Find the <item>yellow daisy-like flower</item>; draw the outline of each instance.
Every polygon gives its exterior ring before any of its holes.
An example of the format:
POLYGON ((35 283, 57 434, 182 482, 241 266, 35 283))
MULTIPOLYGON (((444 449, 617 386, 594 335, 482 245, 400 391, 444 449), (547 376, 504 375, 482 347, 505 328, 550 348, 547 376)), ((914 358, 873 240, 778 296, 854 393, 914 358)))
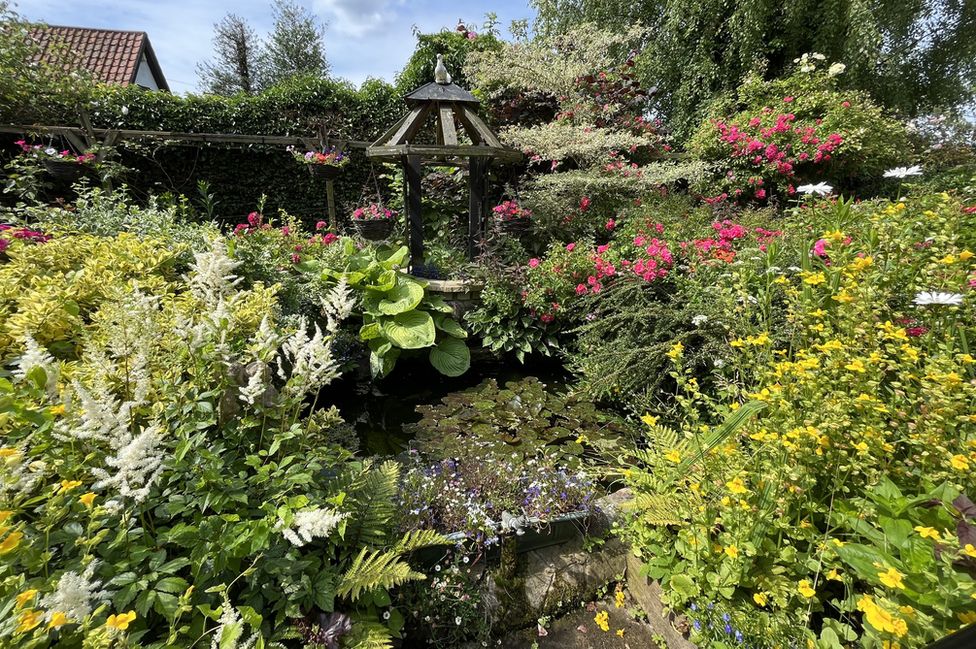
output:
POLYGON ((679 341, 674 344, 671 349, 666 355, 673 360, 675 360, 682 356, 684 349, 683 344, 679 341))
POLYGON ((85 506, 90 508, 93 504, 96 497, 96 494, 92 492, 88 492, 80 496, 78 500, 85 506))
POLYGON ((826 283, 826 278, 823 272, 809 273, 803 280, 804 283, 811 286, 815 286, 826 283))
POLYGON ((745 485, 741 478, 737 477, 732 480, 726 483, 727 488, 734 494, 738 495, 748 493, 748 489, 745 485))
POLYGON ((81 481, 73 480, 75 481, 63 480, 60 484, 62 491, 67 492, 81 485, 82 483, 81 481))
POLYGON ((841 581, 843 580, 836 568, 832 568, 831 570, 826 573, 826 577, 828 580, 841 581))
POLYGON ((738 547, 733 544, 724 548, 724 553, 731 558, 737 558, 739 555, 738 547))
POLYGON ((669 461, 676 464, 681 462, 681 456, 678 450, 672 449, 665 454, 665 458, 669 461))
POLYGON ((960 261, 967 261, 974 257, 974 253, 968 250, 964 250, 959 253, 958 257, 960 261))
POLYGON ((767 597, 764 593, 760 592, 753 593, 753 599, 756 604, 761 607, 765 607, 768 601, 767 597))
POLYGON ((972 544, 966 544, 962 549, 962 553, 972 558, 976 558, 976 547, 972 544))
POLYGON ((620 629, 616 630, 616 635, 621 638, 623 638, 625 634, 625 630, 623 629, 620 629))
POLYGON ((109 616, 106 622, 106 626, 121 631, 126 631, 130 623, 137 618, 135 611, 131 610, 129 612, 116 615, 114 614, 109 616))
POLYGON ((860 359, 853 359, 849 364, 845 365, 845 369, 853 372, 864 373, 866 369, 863 363, 860 359))
POLYGON ((16 633, 26 633, 37 627, 42 621, 44 617, 44 613, 42 611, 38 611, 31 609, 27 609, 22 612, 18 619, 18 625, 16 629, 16 633))
POLYGON ((951 457, 950 462, 951 466, 955 469, 961 471, 967 471, 969 468, 969 462, 967 457, 960 454, 956 454, 951 457))
POLYGON ((68 619, 65 613, 60 611, 55 611, 51 613, 48 628, 51 629, 56 629, 62 626, 68 622, 68 619))
POLYGON ((825 352, 836 351, 840 351, 844 349, 844 346, 839 340, 833 339, 827 341, 819 346, 821 350, 825 352))
POLYGON ((809 580, 799 580, 797 590, 799 594, 808 599, 814 597, 816 593, 815 589, 811 587, 809 580))
POLYGON ((855 450, 856 448, 860 453, 865 453, 869 451, 869 447, 863 440, 854 445, 855 450))
POLYGON ((640 418, 642 422, 649 426, 654 426, 658 423, 658 418, 647 413, 640 418))
POLYGON ((879 580, 886 586, 890 588, 905 589, 902 579, 904 575, 891 566, 887 571, 878 573, 879 580))
POLYGON ((597 625, 602 631, 607 632, 610 630, 609 625, 609 614, 605 611, 600 611, 595 614, 594 621, 597 625))
POLYGON ((972 611, 965 611, 965 612, 956 613, 958 618, 963 624, 971 624, 976 621, 976 612, 972 611))
POLYGON ((59 404, 55 406, 52 406, 49 410, 50 414, 55 416, 59 416, 64 414, 66 409, 63 404, 59 404))
POLYGON ((954 254, 949 254, 939 260, 939 263, 946 265, 950 265, 956 262, 958 259, 954 254))
POLYGON ((617 590, 614 595, 615 603, 615 608, 622 608, 625 603, 625 595, 623 590, 617 590))
POLYGON ((19 531, 12 531, 0 544, 0 555, 6 554, 17 548, 23 538, 23 533, 19 531))
POLYGON ((940 538, 938 531, 931 527, 917 526, 913 529, 923 538, 929 538, 937 540, 940 538))
POLYGON ((16 604, 16 609, 23 608, 27 603, 31 601, 36 597, 38 593, 38 589, 29 589, 20 594, 15 598, 16 604))

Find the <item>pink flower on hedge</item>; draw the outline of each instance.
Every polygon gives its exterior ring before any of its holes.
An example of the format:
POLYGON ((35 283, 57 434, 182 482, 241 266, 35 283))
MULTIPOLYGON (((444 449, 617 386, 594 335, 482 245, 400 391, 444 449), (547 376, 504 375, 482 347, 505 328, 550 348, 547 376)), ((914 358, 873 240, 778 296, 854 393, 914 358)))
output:
POLYGON ((541 316, 541 321, 544 323, 550 323, 554 320, 554 316, 550 314, 546 313, 541 316))
POLYGON ((580 283, 576 287, 575 291, 577 295, 581 295, 585 294, 589 291, 588 290, 585 284, 580 283))
POLYGON ((591 204, 591 198, 584 196, 580 201, 579 207, 581 211, 587 211, 591 204))
POLYGON ((260 225, 262 221, 262 218, 260 214, 256 212, 250 212, 247 217, 247 221, 252 227, 256 227, 260 225))
POLYGON ((841 104, 841 106, 845 108, 849 108, 851 105, 849 101, 843 101, 841 104))
POLYGON ((322 236, 322 242, 324 245, 328 245, 338 240, 338 236, 335 234, 330 232, 322 236))
POLYGON ((290 228, 287 226, 281 226, 281 231, 284 236, 289 236, 290 234, 290 228))
POLYGON ((301 260, 300 255, 296 253, 295 253, 291 255, 291 259, 292 263, 296 264, 300 262, 301 260))
POLYGON ((319 230, 323 229, 327 227, 327 223, 324 221, 318 221, 315 225, 315 230, 319 230))
POLYGON ((820 240, 816 241, 813 247, 813 252, 815 256, 823 258, 827 256, 826 252, 826 248, 829 244, 827 240, 823 239, 818 239, 820 240))
POLYGON ((783 101, 786 103, 790 103, 794 101, 794 97, 790 96, 787 96, 783 98, 783 101))
POLYGON ((538 267, 541 261, 537 258, 533 258, 528 261, 528 263, 529 267, 534 268, 538 267))
POLYGON ((565 246, 566 251, 571 252, 575 249, 576 245, 576 243, 570 243, 565 246))
POLYGON ((615 219, 612 218, 607 221, 606 226, 606 230, 611 231, 616 227, 616 224, 615 219))
POLYGON ((756 198, 761 200, 766 198, 766 190, 764 189, 760 189, 755 192, 755 194, 756 198))
POLYGON ((602 254, 606 252, 610 247, 610 246, 609 242, 608 244, 604 244, 597 247, 597 252, 598 254, 602 254))
POLYGON ((5 251, 8 247, 10 243, 9 239, 0 238, 0 252, 1 252, 5 251))

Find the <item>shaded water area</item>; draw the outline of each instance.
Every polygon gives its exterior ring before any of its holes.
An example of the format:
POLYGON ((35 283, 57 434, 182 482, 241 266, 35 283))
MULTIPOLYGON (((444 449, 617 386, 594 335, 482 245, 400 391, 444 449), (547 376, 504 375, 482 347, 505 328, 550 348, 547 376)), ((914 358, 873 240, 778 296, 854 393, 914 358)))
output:
POLYGON ((363 451, 369 455, 395 455, 407 449, 411 436, 403 427, 421 420, 416 410, 419 405, 439 403, 444 396, 474 387, 488 379, 495 379, 499 385, 529 377, 535 377, 551 388, 561 390, 571 378, 558 361, 547 358, 527 358, 524 365, 513 359, 500 359, 473 351, 471 368, 461 377, 449 378, 442 375, 433 368, 424 356, 399 360, 393 373, 387 378, 371 382, 367 375, 351 373, 330 387, 330 398, 346 421, 355 428, 363 451))

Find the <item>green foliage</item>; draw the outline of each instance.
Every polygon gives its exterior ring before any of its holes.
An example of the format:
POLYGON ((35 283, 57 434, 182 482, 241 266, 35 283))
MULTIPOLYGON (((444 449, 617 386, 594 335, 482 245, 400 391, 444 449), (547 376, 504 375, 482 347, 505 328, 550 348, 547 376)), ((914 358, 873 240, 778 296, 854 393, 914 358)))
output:
POLYGON ((438 296, 429 296, 425 290, 427 283, 399 270, 405 266, 408 253, 406 246, 395 248, 389 246, 367 247, 357 250, 352 239, 343 239, 341 244, 346 256, 343 270, 327 269, 323 270, 323 278, 346 282, 352 289, 362 292, 361 304, 363 319, 359 337, 370 347, 370 369, 374 377, 389 375, 402 351, 431 348, 430 359, 436 369, 448 376, 458 376, 466 371, 470 363, 470 352, 461 340, 468 335, 450 315, 453 309, 438 296))
POLYGON ((442 31, 429 34, 417 34, 417 44, 413 54, 397 77, 396 86, 400 92, 408 93, 425 84, 433 81, 437 54, 442 54, 445 65, 452 77, 453 82, 464 88, 470 88, 470 83, 465 75, 464 66, 470 52, 495 52, 501 48, 501 43, 493 34, 480 34, 471 39, 456 31, 442 31))
POLYGON ((759 73, 769 80, 786 74, 795 59, 808 52, 819 52, 848 66, 843 85, 868 92, 880 104, 912 116, 945 107, 962 105, 972 98, 976 69, 974 17, 964 4, 939 0, 913 4, 884 3, 876 6, 865 2, 825 5, 814 0, 791 3, 785 11, 779 4, 750 0, 726 1, 673 0, 633 3, 590 0, 534 0, 540 16, 535 29, 544 35, 563 33, 580 24, 591 22, 622 33, 636 23, 642 23, 652 36, 632 44, 644 48, 638 65, 640 79, 659 88, 657 105, 666 122, 682 140, 701 122, 713 97, 733 90, 748 73, 759 73))

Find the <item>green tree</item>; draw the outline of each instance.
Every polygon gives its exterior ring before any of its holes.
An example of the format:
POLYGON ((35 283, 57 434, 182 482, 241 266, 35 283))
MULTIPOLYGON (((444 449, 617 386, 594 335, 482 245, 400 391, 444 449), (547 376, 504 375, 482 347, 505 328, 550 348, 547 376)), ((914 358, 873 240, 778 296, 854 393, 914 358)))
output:
POLYGON ((289 77, 309 75, 326 76, 330 70, 325 57, 324 38, 324 24, 303 6, 291 0, 275 0, 272 6, 274 18, 274 27, 267 39, 262 58, 266 85, 271 85, 289 77))
POLYGON ((734 89, 748 72, 758 72, 771 79, 784 75, 802 53, 817 52, 848 67, 842 81, 849 87, 866 90, 878 102, 906 116, 962 105, 973 99, 976 86, 976 4, 970 0, 918 0, 908 3, 891 0, 842 0, 827 3, 816 0, 795 0, 787 4, 762 0, 656 0, 628 2, 621 0, 532 0, 539 13, 535 30, 542 34, 562 33, 572 25, 588 21, 618 31, 638 21, 650 28, 651 37, 644 43, 640 71, 642 80, 659 88, 658 108, 678 135, 687 135, 707 111, 709 102, 717 95, 734 89))
POLYGON ((250 94, 258 90, 261 71, 261 42, 246 20, 234 14, 229 13, 219 22, 214 25, 214 59, 197 65, 202 90, 213 94, 230 95, 242 92, 250 94))

